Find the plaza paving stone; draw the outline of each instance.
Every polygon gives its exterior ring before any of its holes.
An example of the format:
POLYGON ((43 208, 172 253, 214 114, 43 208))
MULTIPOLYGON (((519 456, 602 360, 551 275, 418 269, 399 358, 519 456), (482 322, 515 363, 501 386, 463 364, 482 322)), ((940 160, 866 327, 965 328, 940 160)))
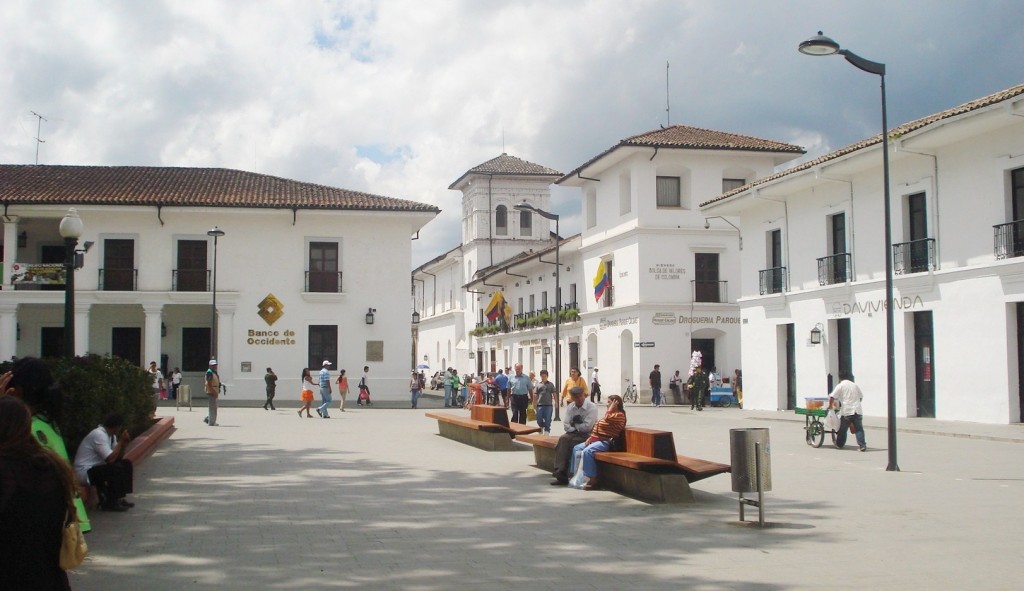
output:
MULTIPOLYGON (((297 418, 295 409, 221 408, 218 428, 204 425, 202 403, 192 411, 161 407, 159 415, 175 415, 177 431, 136 471, 136 507, 127 513, 94 512, 89 559, 70 576, 73 590, 272 589, 381 589, 452 590, 513 587, 530 590, 601 589, 1018 589, 1014 557, 1024 555, 1019 508, 1024 486, 1024 427, 907 419, 899 421, 899 473, 887 472, 885 418, 867 418, 868 453, 805 445, 801 419, 792 414, 711 408, 699 414, 683 407, 628 406, 629 424, 674 431, 678 453, 725 463, 730 461, 729 428, 769 428, 773 490, 766 495, 766 528, 740 523, 729 474, 694 483, 695 505, 653 506, 606 491, 586 492, 548 485, 550 476, 532 466, 532 452, 486 452, 439 437, 436 422, 423 417, 424 409, 356 408, 328 420, 297 418)), ((756 509, 747 508, 747 520, 756 520, 756 509)), ((421 406, 438 407, 435 398, 421 406)))

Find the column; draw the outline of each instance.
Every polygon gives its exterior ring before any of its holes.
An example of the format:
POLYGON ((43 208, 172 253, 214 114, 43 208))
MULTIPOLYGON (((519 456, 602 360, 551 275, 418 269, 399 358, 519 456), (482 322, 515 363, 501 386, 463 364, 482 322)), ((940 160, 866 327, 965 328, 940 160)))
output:
POLYGON ((233 320, 236 307, 233 303, 222 305, 218 303, 217 313, 218 319, 217 349, 218 353, 218 371, 221 381, 230 386, 232 382, 235 369, 234 362, 233 348, 235 343, 233 325, 233 320))
MULTIPOLYGON (((17 223, 19 219, 17 216, 9 216, 3 219, 3 225, 4 237, 3 246, 4 250, 3 257, 2 289, 13 289, 10 285, 11 269, 12 264, 17 261, 17 231, 18 227, 17 223)), ((4 359, 9 359, 9 356, 5 356, 4 359)))
POLYGON ((142 305, 145 316, 144 339, 144 356, 143 363, 147 368, 150 361, 156 361, 159 366, 160 362, 160 356, 162 352, 161 341, 162 307, 163 309, 163 303, 147 303, 142 305))
POLYGON ((0 360, 8 360, 17 354, 17 311, 18 305, 15 303, 4 303, 0 305, 0 360))
POLYGON ((76 299, 74 307, 75 336, 74 353, 79 356, 89 353, 89 333, 90 314, 92 302, 81 302, 76 299))

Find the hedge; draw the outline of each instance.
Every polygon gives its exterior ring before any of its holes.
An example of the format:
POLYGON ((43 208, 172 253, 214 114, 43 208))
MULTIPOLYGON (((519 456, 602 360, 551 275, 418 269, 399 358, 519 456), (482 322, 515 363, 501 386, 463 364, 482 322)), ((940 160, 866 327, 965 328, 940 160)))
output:
MULTIPOLYGON (((69 457, 73 458, 81 440, 110 414, 117 413, 123 416, 132 438, 151 427, 156 403, 152 388, 153 378, 147 370, 118 357, 88 355, 74 358, 51 358, 43 359, 62 388, 61 419, 58 425, 65 441, 69 457)), ((12 362, 0 363, 0 373, 11 370, 12 362)))

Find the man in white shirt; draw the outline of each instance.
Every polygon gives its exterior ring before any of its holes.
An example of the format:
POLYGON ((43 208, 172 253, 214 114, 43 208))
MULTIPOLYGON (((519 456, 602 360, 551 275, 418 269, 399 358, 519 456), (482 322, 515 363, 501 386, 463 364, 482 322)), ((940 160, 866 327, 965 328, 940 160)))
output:
POLYGON ((567 406, 563 418, 564 434, 560 436, 555 448, 555 455, 552 485, 567 485, 570 475, 568 474, 572 451, 575 445, 586 440, 597 421, 598 417, 597 406, 586 397, 582 387, 577 386, 570 389, 571 402, 567 406))
POLYGON ((164 381, 164 377, 157 365, 156 361, 151 361, 149 368, 149 372, 153 377, 153 386, 152 386, 155 398, 158 401, 161 397, 161 393, 165 386, 164 381))
POLYGON ((594 403, 596 395, 596 401, 599 402, 601 401, 601 389, 600 385, 598 372, 598 368, 595 367, 592 373, 591 380, 590 401, 594 403))
POLYGON ((130 439, 121 416, 115 414, 107 417, 102 424, 88 434, 80 444, 75 456, 74 471, 79 482, 96 487, 100 497, 101 509, 109 511, 126 511, 135 505, 125 500, 125 495, 133 492, 133 464, 123 458, 130 439))
POLYGON ((829 403, 830 408, 837 399, 841 403, 840 414, 841 421, 835 444, 837 448, 841 449, 845 446, 849 427, 853 425, 860 452, 866 452, 866 443, 862 421, 862 404, 863 394, 859 387, 854 383, 852 374, 845 372, 839 372, 841 380, 830 394, 829 403))

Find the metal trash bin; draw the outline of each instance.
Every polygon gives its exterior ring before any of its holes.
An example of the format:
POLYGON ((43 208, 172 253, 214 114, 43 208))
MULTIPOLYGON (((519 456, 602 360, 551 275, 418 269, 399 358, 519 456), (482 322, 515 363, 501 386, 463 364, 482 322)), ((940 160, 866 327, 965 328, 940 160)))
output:
POLYGON ((751 493, 758 492, 757 467, 757 444, 760 443, 760 463, 763 491, 770 491, 772 487, 771 480, 770 441, 768 428, 745 428, 743 429, 730 429, 730 439, 732 490, 739 493, 751 493))
POLYGON ((180 384, 178 388, 176 400, 176 409, 180 408, 183 405, 187 405, 190 411, 192 410, 191 393, 189 384, 180 384))
POLYGON ((744 506, 750 505, 758 508, 758 522, 761 527, 765 527, 764 512, 764 492, 771 490, 771 470, 769 429, 765 428, 730 429, 730 440, 732 491, 739 493, 739 511, 740 521, 744 521, 744 506), (744 493, 757 493, 757 500, 744 498, 744 493))

